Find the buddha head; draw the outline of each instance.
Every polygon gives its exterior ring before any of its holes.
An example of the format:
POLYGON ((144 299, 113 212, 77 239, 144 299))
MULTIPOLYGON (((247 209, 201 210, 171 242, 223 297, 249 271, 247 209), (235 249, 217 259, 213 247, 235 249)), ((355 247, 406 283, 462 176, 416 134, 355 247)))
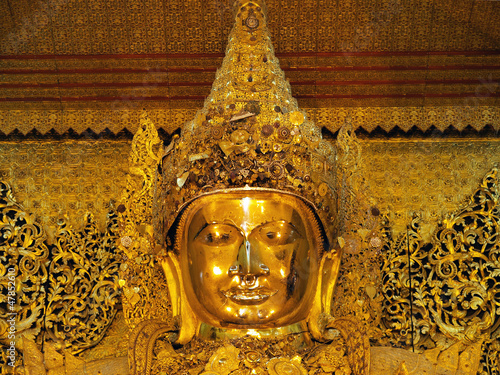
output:
POLYGON ((335 148, 322 137, 320 129, 300 110, 274 54, 266 24, 265 5, 260 1, 238 1, 235 5, 235 25, 230 35, 225 58, 203 107, 166 149, 159 168, 161 173, 156 188, 156 225, 157 241, 167 246, 162 262, 168 282, 174 314, 181 318, 180 342, 189 340, 203 323, 222 329, 258 330, 278 328, 306 321, 312 322, 322 311, 328 312, 341 254, 333 247, 339 225, 337 202, 337 173, 335 148))
POLYGON ((197 333, 202 324, 221 329, 240 330, 244 332, 284 327, 309 320, 313 314, 315 319, 320 312, 327 311, 340 260, 340 254, 330 248, 320 220, 311 204, 299 196, 272 189, 246 187, 221 190, 203 194, 189 202, 181 211, 169 235, 170 250, 162 262, 169 284, 175 314, 181 317, 185 333, 187 325, 190 329, 188 338, 197 333))
POLYGON ((262 190, 242 189, 207 195, 199 198, 189 205, 183 213, 176 241, 176 251, 179 255, 185 293, 193 309, 201 319, 215 326, 243 328, 277 327, 305 319, 312 303, 318 274, 319 263, 324 247, 322 230, 312 209, 298 197, 292 195, 262 190))

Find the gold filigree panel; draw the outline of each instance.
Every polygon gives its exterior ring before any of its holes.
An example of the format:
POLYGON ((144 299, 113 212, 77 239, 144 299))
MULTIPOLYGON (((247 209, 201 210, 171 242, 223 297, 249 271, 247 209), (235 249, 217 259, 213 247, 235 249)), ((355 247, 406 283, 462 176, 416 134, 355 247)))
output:
MULTIPOLYGON (((396 107, 346 107, 315 108, 303 107, 309 118, 319 126, 326 128, 333 132, 338 131, 348 117, 352 118, 353 128, 371 132, 378 127, 387 132, 393 129, 400 129, 406 132, 415 127, 423 132, 433 127, 441 131, 451 128, 461 131, 469 126, 476 130, 480 130, 487 126, 492 126, 495 130, 500 130, 500 107, 488 106, 446 106, 426 107, 418 106, 396 107)), ((0 110, 0 129, 4 134, 8 134, 15 130, 25 134, 35 129, 43 134, 53 129, 62 134, 71 129, 79 134, 89 129, 96 133, 109 129, 115 134, 125 129, 132 133, 137 131, 140 118, 143 109, 136 104, 128 108, 125 103, 124 109, 72 109, 0 110)), ((156 127, 171 133, 193 118, 197 109, 201 108, 201 101, 198 106, 192 103, 186 108, 148 108, 148 114, 156 127)))
POLYGON ((55 242, 51 249, 51 261, 48 267, 48 282, 46 286, 48 294, 46 301, 44 320, 44 325, 46 333, 45 340, 57 342, 62 347, 67 347, 74 354, 93 346, 99 342, 114 319, 120 299, 120 292, 118 286, 118 270, 123 258, 117 251, 116 244, 118 237, 118 219, 115 212, 111 211, 108 216, 105 233, 101 233, 91 214, 85 215, 83 228, 81 232, 76 231, 61 221, 55 237, 55 242))
POLYGON ((116 249, 118 224, 116 212, 110 210, 105 232, 101 232, 91 214, 85 216, 82 231, 76 231, 62 219, 58 221, 59 227, 53 240, 49 239, 39 220, 17 203, 8 183, 0 182, 0 290, 0 346, 1 352, 0 373, 12 373, 12 365, 26 359, 19 354, 28 355, 29 347, 48 348, 51 344, 75 354, 95 345, 102 339, 118 310, 120 299, 117 277, 122 257, 116 249))
POLYGON ((0 336, 0 344, 10 346, 20 335, 34 341, 41 332, 45 310, 46 290, 44 286, 48 278, 49 256, 50 251, 46 243, 46 233, 34 216, 29 214, 16 202, 11 190, 7 184, 0 182, 0 336))
POLYGON ((382 267, 383 285, 383 317, 381 322, 389 343, 417 350, 448 347, 455 342, 483 344, 479 375, 497 374, 500 357, 499 349, 498 286, 500 282, 500 266, 498 259, 500 248, 498 169, 493 168, 470 196, 451 213, 445 214, 437 226, 431 225, 416 215, 409 224, 406 232, 397 237, 387 236, 387 244, 383 250, 384 263, 382 267))
POLYGON ((83 141, 0 142, 0 178, 10 183, 18 201, 23 203, 26 210, 33 213, 37 217, 41 224, 53 229, 47 234, 52 237, 59 218, 66 215, 68 223, 77 229, 81 227, 83 218, 86 212, 92 212, 99 227, 103 231, 111 202, 119 197, 123 188, 125 175, 128 164, 127 159, 130 149, 130 141, 83 141))
POLYGON ((420 213, 424 221, 430 225, 436 225, 443 215, 456 209, 462 201, 468 197, 482 178, 494 164, 500 162, 500 141, 495 139, 456 139, 452 140, 423 139, 419 140, 397 140, 389 141, 367 140, 361 141, 363 149, 363 157, 366 169, 366 178, 382 212, 390 212, 391 227, 396 234, 405 230, 407 223, 411 222, 414 213, 420 213))
MULTIPOLYGON (((216 0, 166 1, 156 0, 107 2, 102 0, 92 2, 52 0, 34 3, 28 0, 19 0, 9 5, 4 2, 0 3, 0 50, 2 54, 127 54, 209 52, 222 52, 232 23, 231 0, 216 0)), ((336 51, 384 51, 435 50, 442 51, 471 50, 493 50, 498 48, 500 8, 495 1, 479 1, 461 0, 458 5, 450 0, 440 2, 381 0, 346 2, 336 2, 321 0, 268 0, 270 27, 277 52, 336 51)))

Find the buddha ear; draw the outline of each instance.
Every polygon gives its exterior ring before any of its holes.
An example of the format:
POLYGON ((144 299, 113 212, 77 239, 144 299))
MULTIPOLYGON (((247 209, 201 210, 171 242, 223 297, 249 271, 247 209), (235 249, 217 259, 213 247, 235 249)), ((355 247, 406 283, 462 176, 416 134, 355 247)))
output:
POLYGON ((316 340, 321 341, 323 335, 322 332, 323 330, 320 326, 320 315, 325 314, 330 315, 333 294, 341 261, 341 252, 334 249, 322 256, 318 274, 318 282, 313 303, 308 319, 308 325, 311 333, 316 340))
POLYGON ((166 277, 169 291, 172 308, 173 317, 180 320, 180 327, 179 336, 176 343, 183 345, 190 341, 195 336, 198 325, 198 321, 187 300, 183 285, 182 275, 180 271, 179 258, 172 252, 168 252, 167 256, 162 258, 160 261, 166 277))

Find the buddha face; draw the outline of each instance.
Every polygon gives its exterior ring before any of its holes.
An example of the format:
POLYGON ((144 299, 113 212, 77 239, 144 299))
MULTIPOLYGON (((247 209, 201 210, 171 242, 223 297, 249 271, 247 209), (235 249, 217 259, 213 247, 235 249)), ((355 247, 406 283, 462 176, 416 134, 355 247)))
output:
POLYGON ((189 206, 184 214, 183 229, 178 238, 181 268, 186 295, 192 309, 201 321, 217 327, 246 328, 266 328, 283 326, 297 322, 305 318, 311 305, 317 283, 318 257, 322 245, 319 225, 310 208, 300 199, 290 195, 259 191, 250 193, 246 192, 220 193, 199 198, 189 206))

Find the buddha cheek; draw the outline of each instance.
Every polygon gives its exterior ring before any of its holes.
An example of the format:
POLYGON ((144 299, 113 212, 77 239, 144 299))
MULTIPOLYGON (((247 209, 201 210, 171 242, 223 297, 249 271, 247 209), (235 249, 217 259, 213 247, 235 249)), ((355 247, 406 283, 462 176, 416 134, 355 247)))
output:
POLYGON ((310 262, 307 251, 303 251, 300 246, 296 246, 293 250, 292 262, 285 267, 282 266, 279 273, 279 280, 272 280, 277 283, 274 285, 281 285, 279 296, 282 300, 281 303, 287 303, 296 304, 300 302, 306 293, 307 286, 311 271, 310 266, 310 262))
POLYGON ((224 297, 221 295, 220 290, 228 289, 230 280, 224 271, 224 267, 221 263, 220 257, 212 256, 201 246, 194 245, 191 249, 189 260, 189 268, 192 287, 195 294, 201 304, 206 306, 210 305, 221 306, 224 302, 224 297))
POLYGON ((277 249, 273 253, 273 257, 265 260, 272 266, 270 266, 271 272, 268 278, 269 284, 276 286, 279 291, 275 296, 279 297, 284 303, 291 298, 297 290, 297 283, 299 283, 299 277, 300 275, 297 269, 297 261, 296 257, 297 253, 297 246, 292 244, 287 246, 283 246, 277 249))
POLYGON ((214 301, 217 301, 217 304, 221 305, 226 303, 227 298, 223 295, 223 291, 230 289, 233 285, 232 278, 228 277, 227 272, 219 273, 223 269, 219 269, 218 265, 212 268, 212 272, 208 272, 206 276, 204 288, 208 290, 214 301))

